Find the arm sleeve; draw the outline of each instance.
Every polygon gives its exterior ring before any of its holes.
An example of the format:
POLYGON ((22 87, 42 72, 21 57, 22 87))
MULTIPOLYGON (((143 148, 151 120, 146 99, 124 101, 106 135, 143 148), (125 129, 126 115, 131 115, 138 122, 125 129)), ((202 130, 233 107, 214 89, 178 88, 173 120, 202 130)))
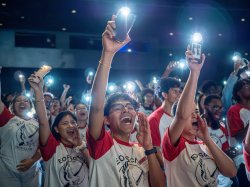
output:
POLYGON ((13 113, 12 115, 11 113, 5 106, 4 109, 2 113, 0 115, 0 127, 2 127, 7 124, 10 119, 14 117, 13 113))
POLYGON ((106 132, 104 128, 103 127, 100 138, 97 140, 94 139, 89 132, 88 130, 86 134, 87 141, 89 152, 91 157, 96 160, 103 156, 109 149, 110 151, 110 149, 114 143, 113 144, 113 140, 109 133, 106 132))
POLYGON ((152 142, 153 146, 155 146, 160 147, 161 145, 161 140, 159 128, 159 121, 154 118, 148 118, 149 120, 149 124, 151 132, 152 142))
POLYGON ((241 119, 240 118, 239 111, 237 110, 233 110, 236 108, 230 108, 227 114, 228 125, 230 133, 231 136, 234 137, 236 136, 238 132, 244 128, 244 125, 241 119))

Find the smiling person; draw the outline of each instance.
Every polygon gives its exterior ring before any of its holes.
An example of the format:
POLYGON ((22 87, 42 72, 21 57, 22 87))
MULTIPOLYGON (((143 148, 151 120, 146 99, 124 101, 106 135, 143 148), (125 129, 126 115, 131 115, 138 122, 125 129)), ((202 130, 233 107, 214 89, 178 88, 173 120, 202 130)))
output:
POLYGON ((107 100, 105 106, 104 105, 108 79, 113 57, 114 57, 115 53, 130 41, 130 39, 128 35, 124 42, 118 42, 114 41, 115 16, 113 16, 111 21, 109 21, 102 36, 103 48, 101 59, 99 63, 93 84, 92 93, 91 92, 92 101, 90 106, 89 125, 87 133, 87 137, 88 145, 91 157, 90 172, 90 186, 95 187, 103 187, 107 186, 112 187, 124 187, 129 186, 148 187, 150 182, 151 186, 159 187, 163 186, 165 187, 165 178, 155 155, 156 150, 153 146, 148 122, 145 115, 141 114, 138 114, 139 124, 139 132, 137 135, 138 145, 129 141, 131 132, 133 131, 137 113, 138 103, 127 94, 121 94, 117 93, 110 96, 107 100), (104 124, 107 124, 110 128, 110 132, 105 131, 104 124))
POLYGON ((165 174, 166 172, 168 186, 190 186, 194 187, 207 186, 217 186, 216 181, 217 183, 218 170, 225 176, 232 177, 236 175, 236 169, 233 162, 213 141, 209 135, 209 132, 205 120, 200 117, 197 113, 196 106, 194 102, 198 79, 205 59, 205 54, 202 55, 202 62, 200 65, 195 59, 188 47, 186 54, 187 61, 190 71, 189 77, 178 103, 176 114, 172 123, 165 133, 162 144, 163 155, 165 164, 165 174), (203 141, 197 141, 197 138, 201 139, 203 141))
MULTIPOLYGON (((7 186, 24 186, 29 187, 38 186, 38 174, 36 171, 36 164, 41 156, 40 152, 38 148, 38 128, 39 130, 38 122, 34 119, 28 116, 27 113, 31 111, 32 107, 32 103, 30 99, 23 95, 20 94, 15 96, 10 106, 10 110, 6 108, 1 99, 0 100, 0 185, 4 187, 7 186)), ((1 81, 0 83, 0 96, 1 94, 1 81)))
POLYGON ((83 103, 79 103, 75 105, 75 114, 77 119, 77 123, 80 134, 81 139, 86 142, 86 132, 88 124, 88 114, 89 114, 87 105, 83 103))
POLYGON ((56 117, 52 126, 52 130, 50 130, 49 122, 48 122, 43 94, 43 80, 39 77, 34 74, 32 74, 28 79, 31 86, 34 90, 35 94, 35 105, 38 116, 39 126, 39 133, 40 147, 43 159, 44 159, 46 168, 45 173, 45 186, 71 186, 88 187, 88 151, 86 146, 86 142, 81 140, 77 125, 76 118, 74 114, 68 111, 60 112, 56 117), (34 80, 37 79, 38 83, 34 80))

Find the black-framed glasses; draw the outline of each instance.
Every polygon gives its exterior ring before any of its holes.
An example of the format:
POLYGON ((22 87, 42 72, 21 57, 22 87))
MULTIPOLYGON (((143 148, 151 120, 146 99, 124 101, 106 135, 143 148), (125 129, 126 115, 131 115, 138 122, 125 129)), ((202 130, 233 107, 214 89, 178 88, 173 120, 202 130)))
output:
POLYGON ((220 111, 224 110, 223 106, 215 105, 214 106, 208 105, 208 106, 212 108, 212 110, 216 111, 220 111))
POLYGON ((119 103, 115 103, 117 104, 112 104, 111 107, 111 111, 115 112, 113 111, 121 112, 125 110, 126 107, 128 111, 135 111, 135 110, 134 106, 130 103, 124 104, 126 105, 119 103))

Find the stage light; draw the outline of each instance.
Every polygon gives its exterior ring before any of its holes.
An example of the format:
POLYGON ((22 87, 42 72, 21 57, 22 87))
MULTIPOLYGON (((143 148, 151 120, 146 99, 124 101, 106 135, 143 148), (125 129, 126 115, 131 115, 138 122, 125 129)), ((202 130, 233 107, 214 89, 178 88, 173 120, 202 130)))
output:
POLYGON ((194 33, 192 37, 192 41, 195 43, 199 43, 202 42, 202 35, 199 33, 194 33))
POLYGON ((127 7, 123 7, 118 11, 121 12, 124 16, 128 16, 130 12, 130 9, 127 7))

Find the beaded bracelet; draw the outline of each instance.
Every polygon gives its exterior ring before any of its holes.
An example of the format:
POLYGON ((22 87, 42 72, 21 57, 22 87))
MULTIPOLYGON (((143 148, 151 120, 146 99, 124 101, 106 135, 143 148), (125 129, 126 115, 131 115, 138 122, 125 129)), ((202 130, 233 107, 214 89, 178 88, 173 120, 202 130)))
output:
POLYGON ((42 98, 39 100, 36 99, 35 102, 40 102, 44 101, 44 98, 42 98))
POLYGON ((107 65, 100 61, 99 60, 99 64, 105 67, 110 69, 112 67, 108 65, 107 65))

